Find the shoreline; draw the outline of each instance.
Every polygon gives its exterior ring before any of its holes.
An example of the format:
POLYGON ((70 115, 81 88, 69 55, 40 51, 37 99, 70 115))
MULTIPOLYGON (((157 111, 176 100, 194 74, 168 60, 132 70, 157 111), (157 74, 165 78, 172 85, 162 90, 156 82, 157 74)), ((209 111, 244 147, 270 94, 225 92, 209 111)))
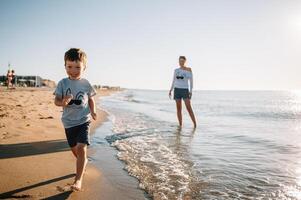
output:
POLYGON ((111 187, 103 191, 99 199, 112 200, 118 199, 127 200, 139 199, 144 200, 148 200, 152 199, 147 192, 143 189, 139 187, 140 181, 135 177, 130 175, 126 169, 126 163, 118 158, 117 155, 119 151, 114 146, 113 148, 107 140, 106 141, 106 136, 111 136, 109 135, 116 134, 112 131, 113 123, 110 119, 110 113, 107 113, 107 120, 102 123, 100 127, 98 127, 93 135, 91 146, 92 151, 90 157, 92 160, 92 165, 102 172, 102 177, 111 187))
MULTIPOLYGON (((17 88, 13 90, 7 90, 0 88, 3 97, 0 100, 0 159, 1 180, 0 189, 0 198, 53 199, 93 199, 103 197, 104 191, 108 190, 112 190, 111 186, 103 177, 102 171, 98 170, 89 160, 83 183, 83 192, 64 191, 68 183, 72 183, 75 176, 75 160, 66 141, 64 130, 60 119, 61 113, 61 108, 54 105, 53 102, 52 88, 17 88), (95 185, 99 185, 99 187, 92 187, 95 185)), ((98 107, 98 120, 92 121, 90 135, 93 136, 96 129, 100 127, 107 119, 107 113, 98 107)), ((107 96, 117 91, 110 90, 98 90, 97 99, 102 96, 107 96)), ((88 147, 88 157, 93 153, 88 147)))

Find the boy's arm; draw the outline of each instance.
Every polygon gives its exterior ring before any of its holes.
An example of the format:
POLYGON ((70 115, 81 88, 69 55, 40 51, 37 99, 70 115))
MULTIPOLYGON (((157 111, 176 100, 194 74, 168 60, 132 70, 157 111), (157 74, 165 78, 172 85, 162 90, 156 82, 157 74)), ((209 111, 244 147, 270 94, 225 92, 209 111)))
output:
POLYGON ((54 104, 57 106, 66 107, 70 101, 71 101, 73 97, 72 94, 68 95, 64 95, 63 88, 63 81, 61 81, 63 80, 59 81, 57 86, 54 92, 53 91, 53 95, 55 95, 54 104))
POLYGON ((60 106, 64 107, 68 105, 68 104, 71 100, 72 99, 72 95, 68 95, 70 96, 66 96, 63 98, 61 98, 57 96, 55 96, 54 103, 56 106, 60 106))
POLYGON ((96 110, 95 101, 93 96, 91 96, 90 98, 89 96, 88 102, 92 118, 95 120, 97 119, 97 114, 96 110))

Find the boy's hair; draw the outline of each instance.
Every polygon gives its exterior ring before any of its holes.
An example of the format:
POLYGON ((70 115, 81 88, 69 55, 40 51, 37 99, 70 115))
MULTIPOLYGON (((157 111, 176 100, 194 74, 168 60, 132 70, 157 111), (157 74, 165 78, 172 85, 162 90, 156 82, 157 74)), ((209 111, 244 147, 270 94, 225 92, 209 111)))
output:
POLYGON ((70 49, 66 52, 64 57, 65 65, 67 60, 72 61, 78 61, 83 62, 83 63, 86 68, 87 62, 87 57, 86 53, 82 50, 78 48, 72 48, 70 49))
POLYGON ((183 59, 186 60, 186 57, 184 56, 179 56, 179 59, 183 59))

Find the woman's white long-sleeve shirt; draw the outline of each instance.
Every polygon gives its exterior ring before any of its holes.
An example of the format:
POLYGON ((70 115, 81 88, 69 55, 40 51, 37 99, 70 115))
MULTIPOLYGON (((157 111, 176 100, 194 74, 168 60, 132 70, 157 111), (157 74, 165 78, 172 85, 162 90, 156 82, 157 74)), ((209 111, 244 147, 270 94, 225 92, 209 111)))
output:
POLYGON ((178 68, 174 70, 174 74, 172 83, 171 88, 172 91, 175 88, 182 88, 189 89, 190 92, 192 92, 193 86, 193 75, 191 71, 189 71, 179 68, 178 68), (189 85, 188 83, 189 81, 189 85))

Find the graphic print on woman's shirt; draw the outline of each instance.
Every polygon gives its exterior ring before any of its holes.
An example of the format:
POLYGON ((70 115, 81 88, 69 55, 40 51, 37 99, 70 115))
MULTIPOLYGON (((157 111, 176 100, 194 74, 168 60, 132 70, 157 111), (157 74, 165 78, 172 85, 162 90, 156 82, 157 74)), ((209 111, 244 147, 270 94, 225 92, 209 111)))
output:
POLYGON ((177 72, 176 70, 176 78, 179 80, 183 79, 182 80, 185 78, 189 78, 186 76, 186 73, 184 73, 178 70, 177 72))

